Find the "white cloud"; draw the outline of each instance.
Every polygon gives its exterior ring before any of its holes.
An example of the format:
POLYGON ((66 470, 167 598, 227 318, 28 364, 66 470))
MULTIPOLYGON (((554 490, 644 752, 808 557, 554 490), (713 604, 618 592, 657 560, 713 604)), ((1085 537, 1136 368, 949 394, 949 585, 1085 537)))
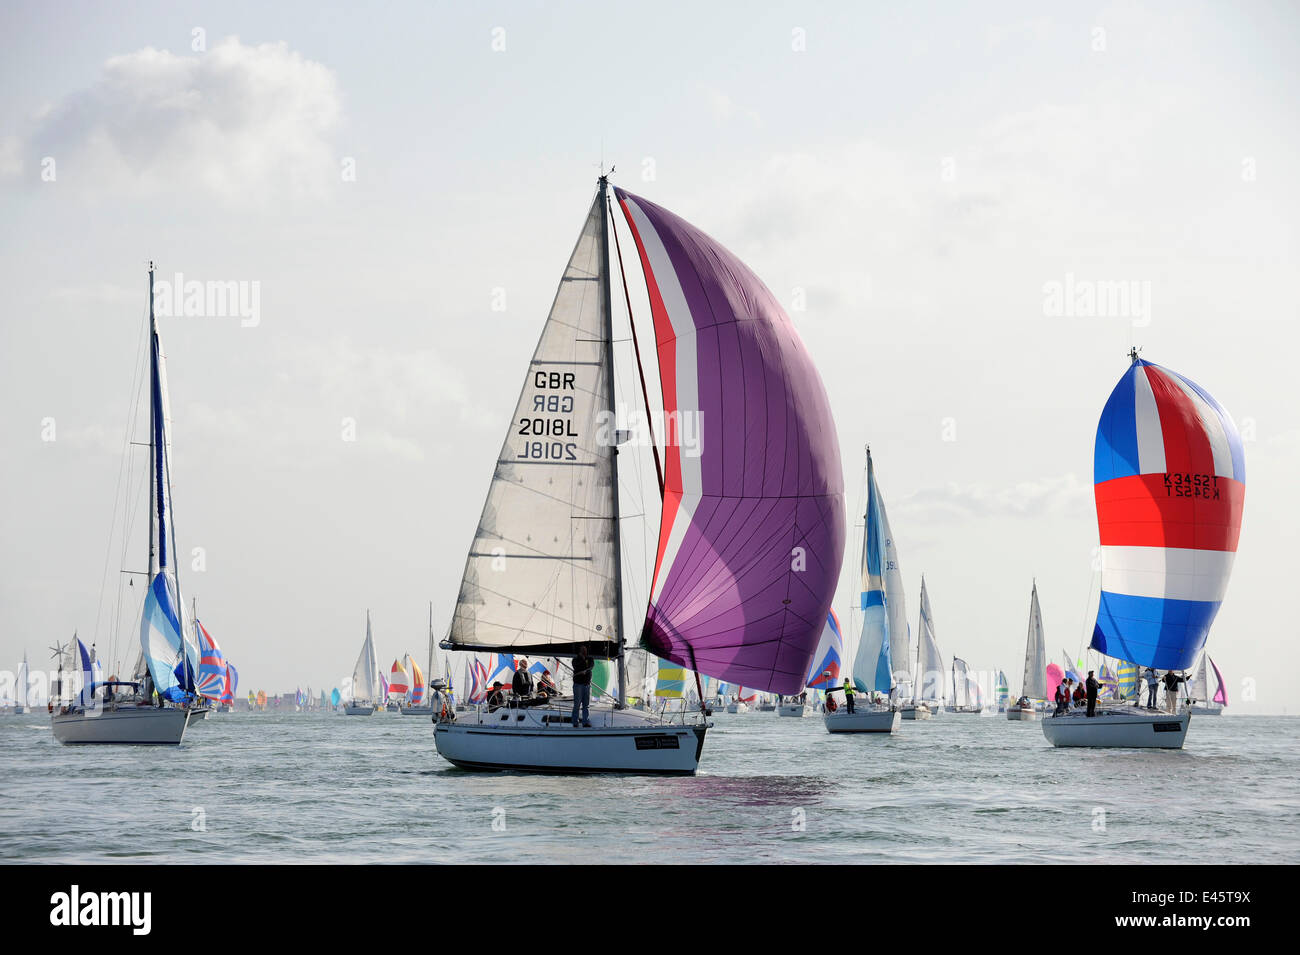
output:
POLYGON ((186 57, 150 48, 108 59, 93 86, 65 97, 40 115, 22 145, 0 147, 0 174, 12 177, 25 168, 36 168, 45 156, 55 159, 58 184, 127 191, 146 196, 180 189, 254 199, 270 194, 319 195, 337 175, 338 159, 329 139, 340 122, 340 98, 334 73, 278 42, 248 46, 231 36, 204 53, 186 57))

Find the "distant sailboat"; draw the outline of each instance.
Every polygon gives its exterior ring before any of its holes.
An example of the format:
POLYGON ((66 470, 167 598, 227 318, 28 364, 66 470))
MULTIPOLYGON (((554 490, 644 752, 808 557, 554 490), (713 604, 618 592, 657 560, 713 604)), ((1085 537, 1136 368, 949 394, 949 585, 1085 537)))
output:
POLYGON ((55 709, 50 720, 55 740, 70 744, 181 744, 197 697, 195 679, 199 660, 192 623, 186 616, 174 559, 176 551, 172 494, 171 421, 163 353, 154 311, 154 267, 149 263, 149 351, 150 487, 148 583, 140 629, 141 651, 132 681, 116 681, 85 700, 71 700, 55 709), (161 705, 152 705, 155 692, 161 705))
POLYGON ((367 609, 366 624, 366 636, 352 675, 352 695, 345 707, 345 715, 373 715, 384 700, 380 688, 379 668, 372 635, 370 613, 367 609))
POLYGON ((1193 701, 1189 711, 1194 715, 1219 716, 1227 705, 1226 683, 1221 673, 1207 653, 1203 653, 1194 677, 1188 687, 1189 697, 1193 701), (1216 688, 1212 697, 1209 692, 1207 664, 1213 671, 1216 682, 1216 688))
MULTIPOLYGON (((1244 497, 1245 464, 1242 441, 1228 412, 1203 388, 1175 372, 1138 358, 1133 350, 1130 366, 1106 402, 1097 431, 1094 461, 1094 481, 1102 557, 1101 597, 1090 647, 1099 653, 1158 670, 1187 670, 1205 646, 1212 623, 1224 597, 1239 538, 1244 497)), ((1044 735, 1055 746, 1182 748, 1190 723, 1190 711, 1158 713, 1133 706, 1102 706, 1091 720, 1078 710, 1042 721, 1044 735)))
POLYGON ((920 612, 918 629, 917 666, 914 681, 914 696, 911 702, 903 705, 901 709, 903 719, 918 720, 930 719, 940 714, 944 707, 944 695, 945 672, 937 644, 936 632, 925 579, 923 574, 920 592, 920 612))
POLYGON ((1035 581, 1032 588, 1026 644, 1025 661, 1020 697, 1016 704, 1007 708, 1007 719, 1015 721, 1031 721, 1038 718, 1038 710, 1048 698, 1045 635, 1035 581))
POLYGON ((15 681, 13 703, 13 713, 17 715, 25 714, 30 706, 30 670, 26 651, 24 650, 22 662, 18 671, 15 681))
POLYGON ((902 717, 894 702, 897 676, 906 677, 910 662, 907 647, 907 628, 902 582, 896 551, 883 500, 876 482, 874 464, 867 448, 867 504, 864 519, 860 604, 863 615, 862 629, 853 665, 852 681, 857 690, 869 696, 879 693, 888 698, 888 704, 876 704, 867 699, 856 701, 851 714, 847 703, 824 713, 824 725, 829 733, 892 733, 899 727, 902 717), (902 657, 893 647, 901 642, 902 657))
POLYGON ((402 715, 421 715, 432 716, 436 709, 441 709, 442 692, 450 687, 450 674, 444 674, 437 658, 433 627, 433 605, 430 601, 429 610, 429 621, 427 637, 427 670, 422 672, 413 659, 408 656, 413 673, 413 684, 410 704, 401 708, 402 715))
POLYGON ((568 707, 532 706, 437 722, 435 739, 439 754, 463 768, 594 772, 695 773, 709 723, 668 722, 628 706, 627 655, 633 640, 662 660, 761 690, 788 694, 800 690, 829 605, 843 547, 842 481, 835 431, 823 385, 789 318, 762 282, 728 250, 671 212, 617 188, 613 192, 638 252, 650 302, 665 413, 673 433, 663 436, 661 527, 645 619, 624 627, 618 448, 610 260, 612 226, 606 216, 608 182, 602 177, 533 356, 470 550, 448 636, 442 645, 449 649, 570 657, 581 648, 618 666, 618 698, 612 706, 592 705, 590 727, 573 725, 568 707), (679 427, 697 425, 715 436, 686 448, 679 427), (807 565, 792 566, 792 553, 808 555, 807 565))
POLYGON ((984 709, 978 682, 971 673, 965 661, 954 656, 952 663, 952 704, 949 708, 949 712, 964 714, 979 714, 984 709))

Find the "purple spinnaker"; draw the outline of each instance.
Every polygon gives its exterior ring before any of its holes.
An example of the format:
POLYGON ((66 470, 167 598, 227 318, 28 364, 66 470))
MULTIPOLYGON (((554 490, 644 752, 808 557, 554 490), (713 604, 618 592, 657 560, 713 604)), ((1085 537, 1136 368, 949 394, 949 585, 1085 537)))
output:
POLYGON ((843 557, 845 538, 843 477, 837 436, 823 382, 788 316, 762 281, 732 253, 675 214, 622 190, 614 190, 636 241, 651 303, 665 413, 664 504, 654 579, 642 643, 656 655, 719 679, 770 692, 793 694, 802 690, 830 608, 843 557))

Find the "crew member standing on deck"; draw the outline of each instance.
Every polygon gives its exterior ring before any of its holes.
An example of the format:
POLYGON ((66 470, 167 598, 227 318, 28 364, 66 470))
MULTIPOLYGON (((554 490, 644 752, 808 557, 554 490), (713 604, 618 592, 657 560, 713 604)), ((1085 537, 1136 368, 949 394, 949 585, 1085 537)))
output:
POLYGON ((576 728, 579 724, 579 713, 581 709, 581 722, 583 726, 589 727, 590 686, 594 665, 588 654, 585 646, 581 646, 574 659, 573 668, 573 701, 572 723, 576 728))
POLYGON ((1159 683, 1154 669, 1148 666, 1142 674, 1142 678, 1146 681, 1148 693, 1147 709, 1156 709, 1156 700, 1159 683))
POLYGON ((846 677, 843 688, 846 699, 846 707, 847 713, 851 714, 855 712, 855 708, 854 689, 849 678, 846 677))
POLYGON ((1095 678, 1095 671, 1088 671, 1086 682, 1087 717, 1093 717, 1095 713, 1099 689, 1098 681, 1095 678))

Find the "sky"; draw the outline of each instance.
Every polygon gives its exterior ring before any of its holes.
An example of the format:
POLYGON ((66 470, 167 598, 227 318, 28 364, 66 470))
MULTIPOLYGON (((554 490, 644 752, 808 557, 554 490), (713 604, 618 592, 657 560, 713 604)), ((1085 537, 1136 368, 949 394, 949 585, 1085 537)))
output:
MULTIPOLYGON (((796 4, 393 3, 373 11, 297 3, 5 3, 0 10, 0 438, 0 669, 14 669, 25 650, 37 667, 74 632, 132 660, 138 628, 118 585, 144 561, 138 494, 145 458, 133 450, 149 259, 160 278, 238 284, 249 305, 242 316, 161 316, 173 418, 176 516, 184 588, 250 688, 334 687, 352 672, 370 609, 380 660, 424 652, 431 602, 436 632, 445 631, 488 481, 526 366, 600 174, 686 218, 738 254, 785 304, 825 382, 839 433, 850 525, 861 522, 865 446, 870 444, 915 618, 924 573, 942 653, 1020 680, 1031 586, 1036 579, 1051 658, 1080 654, 1091 631, 1097 585, 1091 462, 1096 421, 1133 348, 1207 387, 1234 416, 1245 437, 1248 494, 1235 572, 1209 641, 1236 712, 1291 712, 1300 657, 1289 599, 1299 522, 1300 425, 1292 356, 1297 340, 1300 13, 1293 4, 796 4), (1119 282, 1132 293, 1116 314, 1069 314, 1053 306, 1053 290, 1119 282)), ((836 608, 848 617, 860 545, 851 536, 836 608)), ((625 513, 645 487, 624 486, 625 513)))

